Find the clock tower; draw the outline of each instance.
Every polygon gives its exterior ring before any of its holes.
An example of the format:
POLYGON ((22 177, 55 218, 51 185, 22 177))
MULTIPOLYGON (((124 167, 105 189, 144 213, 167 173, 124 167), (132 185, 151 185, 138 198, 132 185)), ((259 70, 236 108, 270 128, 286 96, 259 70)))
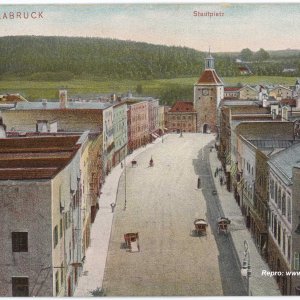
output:
POLYGON ((205 133, 212 132, 217 132, 217 120, 218 108, 221 101, 224 97, 224 85, 222 81, 218 76, 214 68, 214 59, 211 55, 209 50, 209 55, 205 59, 205 69, 198 80, 194 85, 194 107, 197 113, 197 132, 201 132, 205 133))

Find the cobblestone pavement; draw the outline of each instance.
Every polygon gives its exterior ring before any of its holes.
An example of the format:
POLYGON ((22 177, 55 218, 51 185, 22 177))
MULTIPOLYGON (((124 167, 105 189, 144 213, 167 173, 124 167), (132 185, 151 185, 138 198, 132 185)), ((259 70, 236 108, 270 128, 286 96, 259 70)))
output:
MULTIPOLYGON (((241 265, 244 257, 244 240, 246 240, 249 246, 251 261, 252 274, 250 278, 250 291, 252 296, 280 296, 281 294, 274 278, 271 277, 261 276, 263 270, 271 271, 270 270, 267 264, 262 258, 258 252, 254 242, 249 231, 246 227, 245 222, 240 209, 235 200, 233 194, 227 191, 225 185, 220 186, 219 178, 217 176, 214 180, 214 184, 217 191, 220 202, 220 208, 223 212, 225 216, 231 219, 230 230, 230 238, 233 240, 234 248, 241 265)), ((208 152, 210 166, 213 173, 216 168, 221 166, 215 150, 208 152)))
POLYGON ((177 135, 169 135, 162 144, 146 150, 136 158, 138 167, 128 167, 126 175, 126 210, 124 210, 125 196, 125 190, 124 173, 120 179, 112 230, 103 284, 106 295, 111 296, 223 296, 223 291, 220 266, 221 259, 218 244, 209 225, 206 236, 196 237, 191 235, 194 219, 201 217, 207 219, 208 215, 206 203, 201 190, 196 189, 198 176, 195 172, 195 163, 199 158, 199 150, 215 138, 212 134, 184 134, 182 138, 177 135), (138 232, 141 252, 131 253, 123 248, 123 235, 128 232, 138 232), (151 156, 154 161, 154 168, 148 167, 151 156))

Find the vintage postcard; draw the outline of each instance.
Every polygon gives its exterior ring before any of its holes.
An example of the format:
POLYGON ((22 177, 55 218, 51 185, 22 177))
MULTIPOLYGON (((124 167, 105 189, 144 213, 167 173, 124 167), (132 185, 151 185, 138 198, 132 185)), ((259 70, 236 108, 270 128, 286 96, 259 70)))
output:
POLYGON ((300 295, 300 3, 118 3, 20 3, 0 5, 0 265, 0 297, 59 297, 120 296, 265 296, 300 295))

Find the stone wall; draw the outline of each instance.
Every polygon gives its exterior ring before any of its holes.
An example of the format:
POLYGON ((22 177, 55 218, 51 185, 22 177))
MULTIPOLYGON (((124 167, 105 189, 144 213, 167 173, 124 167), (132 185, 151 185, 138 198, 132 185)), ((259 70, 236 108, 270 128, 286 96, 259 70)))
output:
POLYGON ((1 239, 0 246, 0 296, 12 296, 12 276, 29 277, 29 296, 52 296, 52 264, 51 257, 52 243, 51 220, 51 182, 42 180, 31 181, 0 181, 0 235, 1 239), (12 252, 12 232, 28 232, 28 252, 12 252))

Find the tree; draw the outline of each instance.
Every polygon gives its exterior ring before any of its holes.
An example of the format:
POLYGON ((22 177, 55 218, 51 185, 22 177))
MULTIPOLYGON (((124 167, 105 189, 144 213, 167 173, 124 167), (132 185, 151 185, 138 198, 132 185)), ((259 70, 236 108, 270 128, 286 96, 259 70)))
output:
POLYGON ((248 48, 246 48, 242 50, 240 54, 241 59, 244 61, 251 61, 253 59, 253 55, 254 53, 248 48))
POLYGON ((256 52, 254 56, 256 61, 264 61, 270 58, 270 57, 269 53, 262 48, 260 48, 260 50, 256 52))

